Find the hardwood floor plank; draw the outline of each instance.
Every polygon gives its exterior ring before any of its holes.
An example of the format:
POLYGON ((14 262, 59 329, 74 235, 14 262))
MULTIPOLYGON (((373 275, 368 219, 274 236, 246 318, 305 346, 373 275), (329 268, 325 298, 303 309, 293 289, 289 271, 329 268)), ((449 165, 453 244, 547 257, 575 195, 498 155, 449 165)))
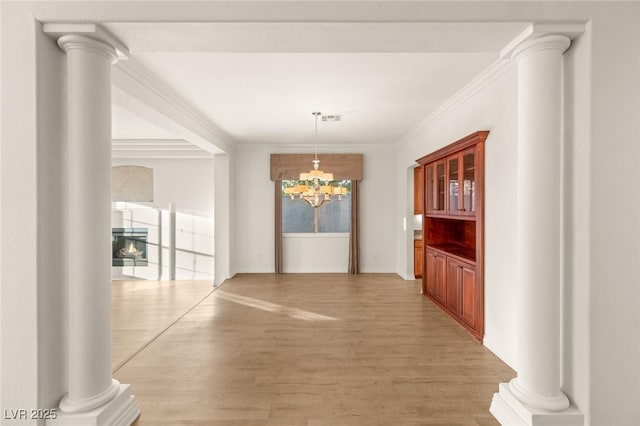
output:
POLYGON ((405 281, 392 274, 365 274, 353 276, 344 274, 243 274, 233 278, 199 304, 117 371, 116 378, 131 385, 143 412, 135 425, 259 425, 263 426, 374 425, 497 425, 487 410, 498 383, 507 381, 515 375, 512 370, 472 338, 445 314, 420 295, 420 282, 405 281))

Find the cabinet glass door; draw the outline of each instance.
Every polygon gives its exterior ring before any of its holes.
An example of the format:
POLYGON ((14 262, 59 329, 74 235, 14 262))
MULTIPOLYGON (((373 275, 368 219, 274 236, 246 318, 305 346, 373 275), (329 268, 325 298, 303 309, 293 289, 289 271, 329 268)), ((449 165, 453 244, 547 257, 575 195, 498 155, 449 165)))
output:
POLYGON ((444 212, 445 206, 445 161, 441 161, 436 163, 436 196, 434 210, 444 212))
POLYGON ((459 160, 458 156, 448 158, 448 211, 456 213, 459 211, 459 160))
POLYGON ((475 184, 476 184, 475 173, 475 153, 473 150, 462 153, 463 173, 463 191, 462 210, 463 214, 473 214, 476 209, 475 197, 476 193, 475 184))
POLYGON ((434 210, 435 200, 435 187, 434 168, 433 164, 431 164, 426 166, 426 210, 429 212, 434 210))

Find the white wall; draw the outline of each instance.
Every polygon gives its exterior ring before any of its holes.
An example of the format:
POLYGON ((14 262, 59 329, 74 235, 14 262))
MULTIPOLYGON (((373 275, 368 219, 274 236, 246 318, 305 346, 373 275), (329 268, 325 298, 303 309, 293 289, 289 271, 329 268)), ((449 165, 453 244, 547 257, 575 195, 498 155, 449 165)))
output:
POLYGON ((154 169, 154 201, 149 203, 139 203, 159 209, 168 209, 170 201, 176 203, 176 211, 203 217, 213 217, 214 209, 214 162, 213 158, 176 159, 156 158, 143 159, 139 158, 131 159, 115 158, 111 161, 113 166, 126 165, 139 165, 154 169))
POLYGON ((348 270, 349 248, 349 233, 321 233, 315 234, 303 233, 296 233, 294 234, 284 234, 283 239, 283 261, 284 265, 283 270, 284 273, 343 273, 348 270))
POLYGON ((236 206, 235 214, 236 220, 236 269, 238 273, 249 273, 274 272, 274 185, 269 178, 269 151, 266 147, 261 149, 237 149, 235 174, 236 182, 236 192, 235 196, 236 206))
MULTIPOLYGON (((113 165, 138 165, 153 168, 154 184, 154 201, 146 203, 126 203, 120 213, 112 216, 112 227, 145 227, 149 229, 149 243, 158 244, 158 230, 159 222, 157 213, 144 208, 151 208, 162 211, 163 220, 162 233, 162 245, 164 249, 162 258, 163 268, 162 279, 169 279, 169 242, 170 236, 168 222, 170 202, 176 203, 176 279, 199 279, 214 280, 214 194, 215 170, 213 158, 175 159, 137 159, 116 158, 111 160, 113 165)), ((146 267, 113 267, 114 278, 131 278, 158 279, 156 262, 157 256, 157 246, 149 245, 150 264, 146 267)))
POLYGON ((235 232, 235 217, 233 213, 235 210, 235 193, 234 189, 235 181, 234 161, 235 155, 234 151, 226 154, 219 154, 215 156, 215 200, 214 204, 215 210, 214 218, 215 224, 215 285, 220 285, 227 279, 235 275, 235 260, 234 256, 235 232))
MULTIPOLYGON (((62 245, 65 241, 64 172, 66 119, 65 115, 66 71, 64 55, 54 42, 41 34, 40 25, 20 6, 2 9, 2 129, 0 151, 1 166, 0 252, 1 256, 0 279, 0 332, 2 339, 0 350, 0 407, 5 408, 55 407, 66 390, 66 333, 64 316, 66 301, 65 271, 62 245)), ((36 424, 24 421, 19 424, 36 424)))
MULTIPOLYGON (((269 179, 270 153, 296 153, 313 152, 313 147, 253 146, 238 146, 236 165, 237 192, 236 199, 237 236, 236 257, 237 272, 274 272, 274 184, 269 179)), ((395 272, 395 245, 394 224, 396 216, 393 202, 396 190, 393 172, 394 154, 394 147, 364 145, 360 146, 319 147, 319 157, 322 162, 322 153, 364 153, 364 178, 361 185, 360 207, 361 211, 361 251, 360 256, 361 272, 395 272)), ((325 272, 334 272, 343 267, 343 261, 325 265, 325 272)), ((309 265, 297 264, 295 269, 310 272, 317 267, 310 259, 309 265)), ((335 239, 335 251, 342 251, 342 239, 335 239)), ((288 267, 286 263, 288 253, 284 253, 285 271, 288 267)))
POLYGON ((44 35, 38 29, 36 33, 39 59, 37 84, 38 90, 38 185, 38 246, 37 250, 38 268, 38 359, 39 379, 38 400, 41 407, 54 406, 65 389, 67 367, 64 363, 66 356, 66 348, 59 343, 67 341, 65 328, 66 320, 64 313, 67 302, 66 269, 65 251, 61 246, 66 242, 67 230, 65 202, 66 166, 66 108, 60 108, 61 104, 66 106, 66 65, 65 56, 54 41, 44 35))
POLYGON ((584 284, 590 282, 589 225, 590 183, 590 106, 591 98, 588 71, 590 64, 592 30, 589 25, 586 34, 573 42, 571 47, 565 54, 564 69, 565 73, 564 90, 565 99, 573 99, 571 108, 565 108, 565 128, 563 158, 563 200, 564 219, 562 223, 564 260, 562 298, 567 302, 563 304, 563 385, 565 390, 589 418, 590 396, 590 374, 589 370, 590 354, 589 348, 590 320, 590 288, 584 284))

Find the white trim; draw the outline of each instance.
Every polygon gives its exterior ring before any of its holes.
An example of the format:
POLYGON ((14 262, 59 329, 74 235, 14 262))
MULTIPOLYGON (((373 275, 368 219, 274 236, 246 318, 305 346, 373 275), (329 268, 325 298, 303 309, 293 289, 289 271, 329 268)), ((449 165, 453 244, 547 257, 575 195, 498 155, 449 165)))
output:
POLYGON ((511 368, 517 372, 516 366, 514 360, 508 359, 504 357, 504 351, 500 351, 496 350, 496 344, 492 336, 485 333, 482 341, 484 346, 504 362, 511 368))
POLYGON ((214 155, 204 151, 160 151, 138 150, 112 150, 112 159, 208 159, 210 160, 214 158, 214 155))
POLYGON ((362 266, 362 262, 361 261, 360 274, 364 273, 389 274, 396 274, 395 267, 390 265, 386 267, 384 266, 373 266, 369 267, 365 266, 362 266))
POLYGON ((438 121, 474 97, 480 92, 496 81, 509 71, 514 68, 514 64, 509 60, 501 59, 493 63, 486 69, 469 82, 461 89, 396 141, 395 145, 398 146, 416 137, 423 132, 434 123, 438 121))
POLYGON ((120 158, 124 159, 131 158, 153 158, 208 159, 212 159, 214 155, 182 139, 117 139, 112 141, 112 158, 120 158))
POLYGON ((300 268, 292 267, 287 267, 285 264, 283 273, 288 274, 346 274, 349 272, 344 268, 338 268, 329 266, 325 267, 321 267, 305 266, 300 268))
POLYGON ((403 273, 401 272, 397 272, 397 276, 398 274, 403 280, 408 281, 412 281, 417 280, 417 279, 414 274, 403 273))
POLYGON ((251 265, 241 265, 234 269, 237 271, 233 274, 245 274, 249 273, 256 274, 271 274, 275 273, 274 267, 249 266, 251 265))
POLYGON ((585 23, 578 22, 574 23, 540 23, 532 24, 501 50, 499 59, 474 78, 461 89, 396 141, 396 147, 414 138, 423 132, 431 125, 441 119, 473 97, 514 68, 514 64, 509 57, 515 47, 528 39, 538 37, 545 34, 555 34, 564 35, 572 39, 585 32, 585 23))
MULTIPOLYGON (((235 148, 239 151, 244 151, 267 150, 273 153, 298 153, 307 151, 313 154, 314 144, 271 144, 249 143, 237 143, 235 148)), ((318 153, 361 153, 362 150, 388 149, 392 146, 386 143, 376 144, 343 144, 336 143, 332 144, 318 144, 318 153)))

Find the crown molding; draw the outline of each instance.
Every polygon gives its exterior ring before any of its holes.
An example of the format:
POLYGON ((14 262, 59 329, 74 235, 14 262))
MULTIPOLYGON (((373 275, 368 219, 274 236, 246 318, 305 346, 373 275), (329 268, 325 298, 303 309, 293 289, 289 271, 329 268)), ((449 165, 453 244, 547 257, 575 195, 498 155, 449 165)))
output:
POLYGON ((502 49, 498 59, 445 102, 396 141, 396 147, 401 146, 425 131, 429 127, 468 101, 512 69, 516 65, 511 59, 511 55, 516 47, 529 40, 550 34, 563 35, 573 39, 585 32, 585 22, 559 22, 557 23, 534 23, 529 26, 502 49))
POLYGON ((151 140, 129 139, 117 139, 112 141, 112 158, 126 159, 127 158, 150 158, 183 159, 187 158, 196 159, 212 159, 214 155, 184 140, 163 139, 151 140))
POLYGON ((203 151, 164 151, 142 150, 130 150, 128 151, 112 150, 112 159, 166 159, 170 160, 181 159, 190 159, 213 160, 214 155, 203 151))
MULTIPOLYGON (((272 153, 297 153, 314 152, 314 145, 310 144, 269 144, 251 143, 249 144, 238 144, 236 147, 237 151, 252 151, 259 150, 268 151, 272 153)), ((393 149, 394 145, 390 144, 322 144, 318 146, 318 153, 358 153, 361 151, 367 151, 393 149)))
POLYGON ((499 79, 516 66, 512 61, 504 59, 499 59, 492 64, 468 83, 461 89, 396 141, 395 145, 399 146, 406 143, 419 135, 432 125, 446 116, 455 110, 499 79))
MULTIPOLYGON (((53 38, 58 38, 64 35, 78 35, 105 42, 114 48, 119 59, 127 59, 116 63, 112 70, 112 85, 120 89, 155 110, 173 123, 171 130, 175 131, 186 139, 205 150, 214 154, 222 151, 227 152, 234 149, 235 142, 232 137, 214 124, 208 118, 198 111, 168 85, 139 63, 131 59, 129 49, 119 40, 101 26, 93 23, 43 23, 43 31, 53 38)), ((135 103, 130 102, 121 106, 130 110, 135 103)), ((165 120, 163 127, 167 127, 165 120)))
MULTIPOLYGON (((194 108, 170 87, 147 69, 134 60, 118 62, 114 67, 112 74, 112 82, 114 86, 145 104, 173 122, 173 131, 186 140, 213 154, 232 151, 236 144, 232 137, 214 124, 205 116, 194 108)), ((130 105, 122 105, 125 109, 130 109, 130 105)))

